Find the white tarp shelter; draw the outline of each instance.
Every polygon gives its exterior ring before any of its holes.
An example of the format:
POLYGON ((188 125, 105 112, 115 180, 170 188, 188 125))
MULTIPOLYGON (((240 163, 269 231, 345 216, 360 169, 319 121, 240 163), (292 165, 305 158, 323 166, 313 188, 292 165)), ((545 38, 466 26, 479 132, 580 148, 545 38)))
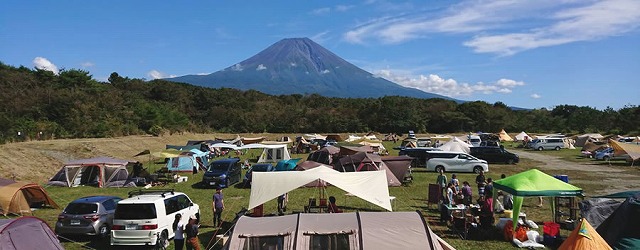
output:
POLYGON ((291 159, 287 146, 287 144, 262 144, 258 143, 248 144, 242 146, 238 146, 231 144, 221 143, 212 144, 211 147, 222 148, 229 148, 233 150, 254 149, 263 149, 263 151, 259 159, 258 158, 258 163, 274 163, 278 162, 282 160, 287 160, 291 159))
POLYGON ((442 151, 449 151, 458 152, 469 153, 471 145, 464 142, 456 137, 454 137, 449 141, 447 142, 443 145, 437 148, 444 150, 442 151))
POLYGON ((254 208, 285 193, 315 181, 322 180, 373 204, 381 207, 391 212, 392 210, 387 182, 386 172, 383 170, 375 171, 353 172, 339 172, 334 170, 329 167, 318 167, 304 171, 263 172, 255 172, 252 176, 252 185, 248 209, 254 208))
POLYGON ((526 138, 528 138, 530 141, 531 137, 528 134, 523 131, 521 132, 517 135, 516 134, 515 139, 518 141, 522 141, 526 138))

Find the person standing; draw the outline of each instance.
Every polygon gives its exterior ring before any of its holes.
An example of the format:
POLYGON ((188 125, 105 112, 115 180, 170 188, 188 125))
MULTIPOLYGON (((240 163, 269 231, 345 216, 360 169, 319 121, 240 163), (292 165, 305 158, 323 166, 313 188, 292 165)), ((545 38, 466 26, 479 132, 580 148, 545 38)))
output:
POLYGON ((197 219, 195 215, 192 215, 189 220, 189 222, 186 227, 185 229, 186 237, 187 235, 186 242, 186 249, 189 250, 200 250, 200 243, 198 238, 199 228, 198 230, 198 225, 196 223, 197 219))
POLYGON ((214 216, 213 221, 213 226, 216 227, 221 227, 222 225, 222 213, 225 207, 224 202, 224 196, 220 187, 218 187, 215 192, 213 196, 213 200, 212 204, 214 216))
POLYGON ((174 220, 172 227, 174 231, 175 235, 174 238, 175 250, 182 250, 185 244, 184 233, 184 225, 181 220, 182 216, 181 214, 177 213, 174 220))
POLYGON ((485 180, 484 171, 481 171, 476 178, 476 182, 478 187, 478 192, 479 196, 483 196, 484 194, 485 180))
POLYGON ((463 204, 467 206, 468 206, 471 204, 472 200, 472 190, 470 186, 469 182, 465 181, 463 183, 462 191, 461 191, 463 195, 463 204))
POLYGON ((456 174, 452 174, 451 181, 452 184, 454 185, 455 191, 459 191, 459 184, 460 184, 458 179, 457 178, 456 174))
POLYGON ((493 185, 492 178, 487 178, 487 183, 485 187, 484 188, 484 193, 485 199, 488 205, 491 212, 493 212, 493 185))
POLYGON ((436 182, 440 187, 440 197, 444 197, 442 193, 446 191, 447 183, 447 178, 444 174, 444 171, 441 169, 440 168, 439 173, 436 182))

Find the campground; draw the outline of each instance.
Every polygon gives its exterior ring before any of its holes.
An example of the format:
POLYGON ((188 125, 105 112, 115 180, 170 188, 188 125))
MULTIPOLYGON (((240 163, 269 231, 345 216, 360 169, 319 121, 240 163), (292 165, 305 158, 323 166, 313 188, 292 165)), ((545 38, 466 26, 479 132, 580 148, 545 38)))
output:
MULTIPOLYGON (((106 156, 140 161, 151 171, 161 168, 147 157, 132 157, 137 153, 146 149, 157 150, 164 149, 166 144, 183 144, 188 140, 220 138, 229 138, 235 135, 223 134, 176 134, 159 137, 147 136, 133 136, 117 138, 91 139, 72 139, 22 142, 0 145, 0 169, 3 178, 11 178, 43 184, 61 168, 63 162, 74 159, 106 156)), ((605 162, 579 157, 580 149, 565 149, 558 151, 525 151, 510 144, 504 148, 520 155, 521 161, 516 165, 490 164, 487 176, 497 180, 501 174, 512 175, 532 168, 536 168, 550 175, 568 175, 570 183, 583 189, 587 197, 628 190, 640 190, 640 171, 638 166, 631 167, 623 162, 605 162)), ((502 240, 500 233, 495 239, 482 241, 462 240, 438 222, 437 204, 427 204, 427 186, 436 181, 436 173, 427 172, 422 169, 413 169, 413 181, 409 186, 389 187, 390 195, 397 197, 393 203, 394 211, 421 211, 434 232, 457 249, 515 249, 511 244, 502 240)), ((224 233, 211 227, 212 213, 210 209, 211 199, 214 189, 198 189, 195 184, 202 180, 202 173, 197 174, 182 174, 188 177, 188 181, 181 183, 171 183, 162 188, 172 188, 185 193, 201 206, 202 224, 200 240, 204 247, 209 246, 213 235, 224 233)), ((71 201, 82 196, 107 194, 124 197, 133 188, 110 188, 78 187, 72 188, 44 186, 56 203, 63 207, 71 201)), ((234 218, 235 213, 248 205, 250 188, 243 188, 241 184, 224 190, 227 208, 223 215, 224 221, 229 222, 234 218)), ((345 196, 345 192, 334 187, 327 187, 327 196, 336 196, 338 205, 348 212, 359 211, 381 211, 383 210, 356 197, 345 196)), ((536 207, 538 200, 534 198, 526 198, 523 207, 527 217, 540 225, 545 221, 551 221, 551 209, 546 199, 543 208, 536 207)), ((318 197, 318 190, 314 188, 299 188, 289 193, 288 213, 301 211, 309 197, 318 197)), ((88 238, 76 238, 63 243, 66 249, 81 249, 85 247, 100 249, 109 249, 108 241, 92 241, 88 238)), ((34 215, 43 219, 53 227, 60 209, 42 209, 34 211, 34 215)), ((275 214, 277 210, 276 202, 272 200, 263 205, 265 214, 275 214)), ((458 173, 458 180, 473 182, 476 174, 466 173, 458 173)), ((240 159, 255 159, 261 153, 256 150, 251 150, 240 159)), ((251 134, 250 137, 264 136, 270 139, 293 135, 269 134, 251 134)), ((383 142, 392 155, 398 155, 398 151, 391 149, 399 143, 383 142)), ((306 158, 308 154, 291 154, 292 158, 306 158)), ((222 230, 230 229, 230 223, 224 223, 222 230)), ((562 230, 561 235, 566 237, 571 231, 562 230)), ((474 187, 474 194, 478 194, 474 187)))

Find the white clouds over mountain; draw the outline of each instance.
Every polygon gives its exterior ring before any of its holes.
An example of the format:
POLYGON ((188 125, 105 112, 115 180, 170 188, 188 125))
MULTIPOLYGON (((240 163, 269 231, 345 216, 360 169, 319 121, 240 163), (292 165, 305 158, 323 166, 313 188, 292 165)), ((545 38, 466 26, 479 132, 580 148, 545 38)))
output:
POLYGON ((59 71, 58 67, 46 58, 42 57, 37 57, 32 60, 34 67, 41 70, 45 70, 53 72, 54 74, 58 74, 60 72, 59 71))
POLYGON ((525 85, 525 83, 521 81, 517 81, 509 79, 500 79, 494 83, 487 83, 479 82, 474 84, 464 83, 460 83, 453 79, 445 79, 435 74, 412 76, 414 75, 401 74, 395 73, 390 70, 380 70, 374 73, 376 76, 381 77, 406 87, 416 88, 424 91, 443 95, 451 97, 458 97, 469 96, 476 93, 488 94, 499 93, 508 94, 506 93, 511 93, 514 88, 525 85))

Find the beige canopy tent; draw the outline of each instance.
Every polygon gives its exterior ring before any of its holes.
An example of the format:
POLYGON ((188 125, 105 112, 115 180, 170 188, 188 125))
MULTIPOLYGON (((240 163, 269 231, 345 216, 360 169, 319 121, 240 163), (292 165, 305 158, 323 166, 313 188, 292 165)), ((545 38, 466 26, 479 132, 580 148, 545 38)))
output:
POLYGON ((600 134, 593 133, 589 134, 584 134, 576 137, 575 140, 574 146, 577 147, 583 147, 585 146, 587 142, 596 142, 604 138, 605 137, 600 134))
POLYGON ((320 179, 373 204, 381 207, 391 212, 392 210, 387 182, 386 172, 384 170, 376 171, 354 172, 348 172, 344 173, 335 171, 329 166, 325 167, 318 167, 303 171, 254 172, 252 176, 252 185, 248 209, 254 208, 285 193, 320 179))
POLYGON ((28 215, 32 215, 31 207, 33 207, 45 205, 54 208, 58 208, 58 205, 51 199, 46 191, 38 184, 25 182, 19 182, 7 179, 0 179, 0 211, 5 217, 7 214, 28 215))
POLYGON ((296 249, 426 249, 451 250, 455 249, 439 237, 429 228, 420 212, 358 212, 354 213, 303 214, 297 214, 275 217, 240 217, 226 244, 223 249, 281 249, 285 250, 296 249))
POLYGON ((639 144, 629 143, 624 143, 609 139, 609 145, 614 148, 614 155, 618 156, 626 154, 628 154, 633 161, 640 159, 640 146, 639 144))
POLYGON ((502 129, 499 134, 499 137, 500 141, 513 141, 513 138, 510 136, 509 135, 504 129, 502 129))
POLYGON ((524 131, 520 132, 517 136, 516 134, 515 138, 518 142, 519 141, 524 141, 522 140, 529 139, 530 141, 531 137, 525 132, 524 131))

